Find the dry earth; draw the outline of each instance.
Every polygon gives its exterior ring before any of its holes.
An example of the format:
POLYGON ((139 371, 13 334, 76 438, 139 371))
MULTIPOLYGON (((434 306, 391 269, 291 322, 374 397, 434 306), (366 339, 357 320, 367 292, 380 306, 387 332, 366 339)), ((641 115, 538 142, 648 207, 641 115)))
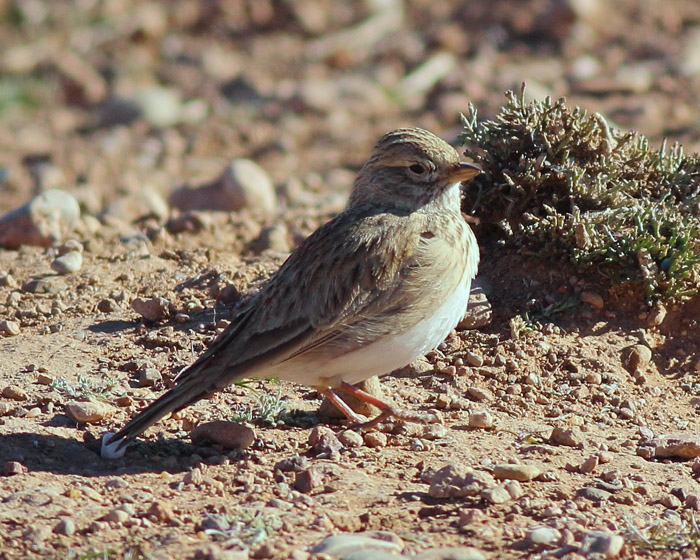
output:
MULTIPOLYGON (((400 125, 420 125, 453 139, 459 131, 459 114, 471 100, 485 117, 496 113, 504 90, 527 80, 530 96, 559 95, 652 138, 681 140, 691 152, 699 146, 697 92, 700 85, 700 7, 694 0, 662 3, 628 0, 623 2, 477 1, 306 2, 266 1, 55 3, 0 1, 0 211, 11 211, 46 189, 60 188, 78 199, 83 214, 68 237, 81 243, 83 263, 67 275, 51 269, 62 241, 46 248, 24 244, 0 254, 0 427, 0 558, 310 558, 325 541, 327 558, 514 558, 696 558, 700 539, 693 515, 700 509, 698 415, 700 404, 700 300, 668 308, 647 308, 640 297, 590 275, 575 277, 565 264, 520 255, 477 227, 483 257, 479 281, 494 311, 490 323, 455 333, 425 360, 381 380, 384 392, 404 407, 441 410, 445 427, 401 425, 359 437, 319 414, 320 396, 307 388, 269 382, 233 388, 157 424, 119 460, 100 459, 98 439, 152 399, 224 328, 236 301, 267 276, 304 237, 342 207, 356 170, 379 135, 400 125), (252 419, 255 441, 243 451, 187 437, 192 428, 212 419, 252 419), (216 178, 234 157, 255 160, 275 184, 272 198, 253 174, 253 198, 235 199, 216 178), (134 298, 166 298, 160 319, 147 322, 130 307, 134 298), (66 404, 97 402, 101 419, 76 423, 66 404), (351 533, 380 539, 386 549, 366 548, 359 540, 323 541, 331 535, 351 533)), ((249 174, 233 184, 251 184, 249 174)))

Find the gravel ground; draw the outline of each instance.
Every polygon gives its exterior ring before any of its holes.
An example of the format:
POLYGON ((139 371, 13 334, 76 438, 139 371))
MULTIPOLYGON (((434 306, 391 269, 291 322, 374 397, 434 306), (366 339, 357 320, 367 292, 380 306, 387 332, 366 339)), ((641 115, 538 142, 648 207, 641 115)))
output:
POLYGON ((502 245, 484 226, 475 226, 483 256, 472 316, 434 352, 381 381, 381 390, 402 407, 440 410, 445 425, 397 425, 360 435, 322 412, 320 395, 305 387, 257 381, 234 387, 158 423, 119 460, 100 459, 98 440, 158 395, 227 326, 233 305, 269 275, 302 239, 344 206, 355 173, 380 134, 403 125, 423 126, 454 142, 460 130, 459 114, 473 102, 483 119, 495 115, 506 91, 526 82, 528 97, 561 96, 621 126, 638 130, 655 142, 680 140, 691 153, 699 147, 697 92, 700 85, 700 3, 690 0, 664 5, 636 0, 618 2, 545 0, 478 2, 386 0, 362 3, 267 0, 138 2, 8 0, 0 3, 0 308, 0 558, 389 559, 696 558, 700 539, 694 516, 700 507, 698 413, 700 402, 700 300, 646 310, 639 294, 605 288, 594 273, 576 276, 561 263, 539 260, 502 245))

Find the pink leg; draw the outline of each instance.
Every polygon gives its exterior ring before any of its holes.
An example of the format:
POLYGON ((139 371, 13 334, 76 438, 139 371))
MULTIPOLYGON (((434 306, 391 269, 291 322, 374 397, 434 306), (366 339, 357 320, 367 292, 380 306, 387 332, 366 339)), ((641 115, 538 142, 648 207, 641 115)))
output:
MULTIPOLYGON (((368 428, 390 417, 394 417, 406 421, 411 422, 442 423, 442 419, 436 414, 429 412, 424 412, 412 411, 393 406, 383 401, 348 383, 343 382, 338 389, 370 404, 378 408, 381 412, 376 418, 355 427, 362 428, 368 428)), ((345 413, 348 418, 352 420, 342 408, 338 407, 345 413)), ((345 408, 349 408, 344 402, 345 408)), ((338 405, 331 399, 334 404, 338 405)))

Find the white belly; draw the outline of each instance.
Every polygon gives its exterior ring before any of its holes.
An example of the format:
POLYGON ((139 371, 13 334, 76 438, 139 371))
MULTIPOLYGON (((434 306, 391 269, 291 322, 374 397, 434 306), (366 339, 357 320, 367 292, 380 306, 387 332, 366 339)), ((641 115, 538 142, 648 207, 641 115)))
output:
POLYGON ((415 359, 437 347, 464 317, 469 297, 471 281, 469 278, 427 319, 404 332, 385 337, 352 352, 315 363, 296 364, 287 362, 277 373, 280 378, 306 385, 338 386, 343 381, 354 384, 370 377, 383 375, 405 366, 415 359))

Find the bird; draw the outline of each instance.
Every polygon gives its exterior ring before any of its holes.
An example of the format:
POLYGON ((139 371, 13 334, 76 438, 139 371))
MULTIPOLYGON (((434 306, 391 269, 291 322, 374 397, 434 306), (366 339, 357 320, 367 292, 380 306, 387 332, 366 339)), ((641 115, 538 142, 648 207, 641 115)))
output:
POLYGON ((482 172, 477 164, 462 161, 456 149, 432 133, 419 128, 401 128, 382 135, 358 173, 345 209, 306 238, 259 290, 239 305, 230 324, 202 355, 179 373, 170 389, 144 409, 116 433, 103 437, 103 457, 122 456, 126 445, 159 420, 244 378, 275 378, 318 389, 354 423, 362 419, 340 398, 340 393, 351 394, 379 408, 380 412, 367 426, 392 416, 407 421, 435 421, 434 415, 401 409, 353 386, 370 377, 391 373, 437 347, 465 315, 472 281, 478 271, 479 255, 477 240, 461 212, 461 184, 482 172))

